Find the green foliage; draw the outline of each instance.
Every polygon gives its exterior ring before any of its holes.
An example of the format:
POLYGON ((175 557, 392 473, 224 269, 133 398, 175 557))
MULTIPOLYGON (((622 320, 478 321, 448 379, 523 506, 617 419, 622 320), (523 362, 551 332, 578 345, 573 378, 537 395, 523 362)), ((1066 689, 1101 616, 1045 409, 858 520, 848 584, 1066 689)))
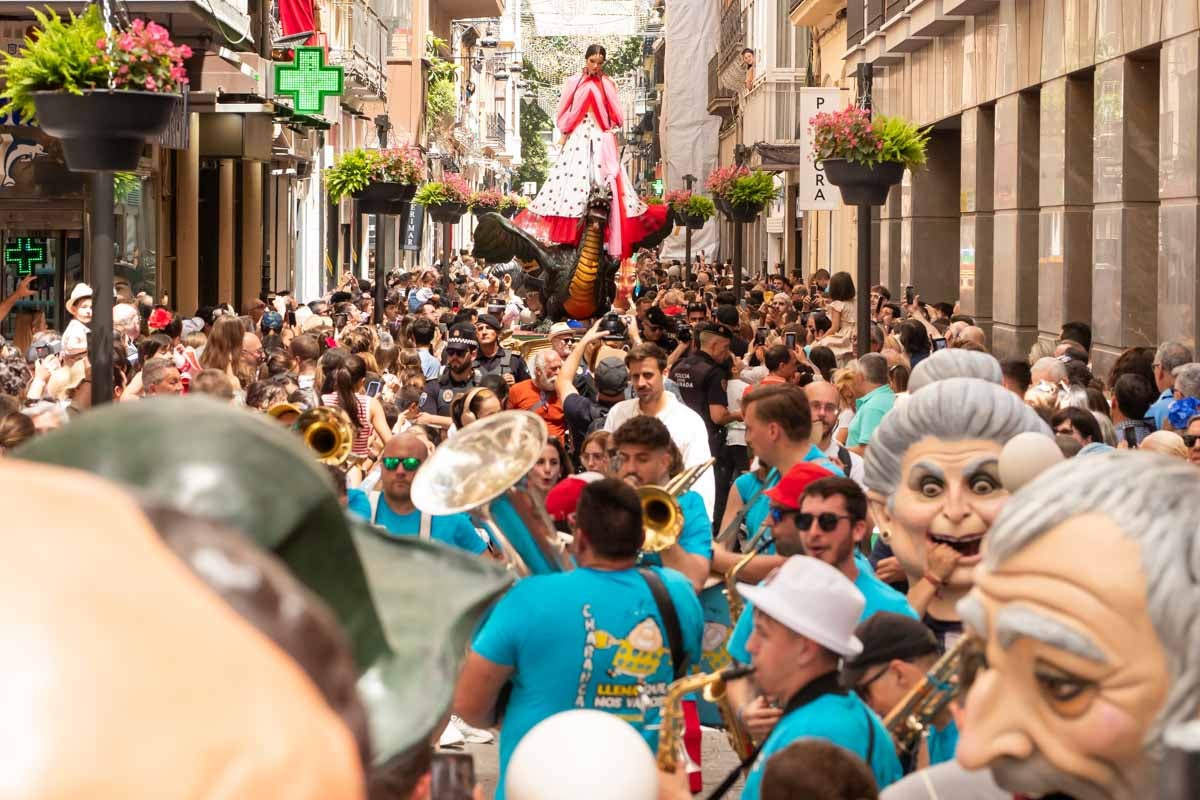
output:
POLYGON ((760 170, 755 170, 751 174, 735 179, 730 186, 727 196, 728 201, 733 205, 763 207, 768 202, 777 198, 780 192, 775 185, 773 176, 760 170))
POLYGON ((455 201, 446 185, 440 182, 428 182, 420 187, 415 194, 414 201, 425 207, 445 205, 455 201))
POLYGON ((690 216, 701 217, 706 220, 713 216, 716 210, 714 202, 706 196, 693 194, 686 202, 683 207, 683 213, 690 216))
POLYGON ((377 167, 378 152, 361 149, 348 150, 340 156, 332 167, 325 171, 326 190, 330 201, 335 204, 344 197, 365 190, 372 180, 372 174, 377 167))
POLYGON ((114 186, 114 203, 123 203, 129 198, 133 191, 140 186, 140 179, 136 174, 125 172, 116 172, 113 174, 114 186))
POLYGON ((96 42, 106 37, 98 4, 91 4, 80 17, 71 12, 65 21, 48 6, 46 13, 31 9, 38 20, 38 30, 26 37, 23 48, 15 55, 6 52, 4 64, 0 68, 0 77, 5 83, 4 98, 7 102, 0 110, 0 114, 16 113, 27 123, 36 117, 32 93, 39 91, 56 90, 81 95, 85 89, 108 85, 109 75, 96 42))
POLYGON ((639 67, 643 62, 643 39, 639 36, 630 36, 618 48, 609 53, 604 66, 605 73, 611 77, 619 77, 639 67))
POLYGON ((928 128, 922 130, 912 122, 895 116, 877 115, 873 121, 873 128, 876 136, 883 146, 880 152, 880 161, 902 163, 908 170, 926 164, 926 148, 930 137, 928 128))
MULTIPOLYGON (((517 183, 532 182, 540 186, 545 180, 549 170, 548 154, 540 132, 553 129, 552 121, 539 104, 530 102, 522 105, 520 124, 521 150, 522 163, 516 173, 517 183)), ((537 72, 529 61, 525 59, 523 73, 528 80, 532 76, 537 80, 537 72)))
POLYGON ((454 83, 450 81, 441 80, 430 83, 427 90, 426 101, 426 118, 431 128, 442 129, 449 126, 454 121, 457 109, 457 94, 454 83))

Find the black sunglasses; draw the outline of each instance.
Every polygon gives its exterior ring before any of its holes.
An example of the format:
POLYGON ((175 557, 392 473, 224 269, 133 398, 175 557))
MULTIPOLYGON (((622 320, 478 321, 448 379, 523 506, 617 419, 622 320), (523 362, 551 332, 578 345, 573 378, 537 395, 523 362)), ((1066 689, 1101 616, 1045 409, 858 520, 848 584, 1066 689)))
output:
POLYGON ((773 507, 770 512, 771 520, 777 524, 786 516, 793 516, 795 528, 801 531, 810 530, 815 520, 823 532, 829 533, 836 529, 840 520, 844 519, 851 520, 849 515, 838 515, 831 512, 825 512, 817 515, 795 511, 788 511, 773 507))
POLYGON ((1189 449, 1193 448, 1200 436, 1195 434, 1183 434, 1181 437, 1186 447, 1189 449))
POLYGON ((381 464, 384 470, 389 471, 394 471, 402 466, 406 472, 414 472, 418 470, 422 463, 421 459, 414 457, 408 457, 404 458, 396 457, 382 457, 381 464))
POLYGON ((890 665, 890 661, 889 664, 885 664, 871 677, 867 680, 855 686, 854 691, 865 703, 868 699, 868 688, 886 674, 890 665))

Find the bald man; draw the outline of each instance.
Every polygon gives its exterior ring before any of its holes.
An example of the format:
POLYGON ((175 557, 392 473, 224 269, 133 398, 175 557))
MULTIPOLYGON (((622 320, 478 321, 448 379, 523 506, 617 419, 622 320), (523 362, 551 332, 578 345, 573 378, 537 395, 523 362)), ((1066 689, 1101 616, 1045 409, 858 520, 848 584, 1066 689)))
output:
POLYGON ((968 325, 959 333, 957 338, 961 342, 971 342, 985 348, 987 347, 986 339, 986 335, 982 328, 972 325, 968 325))
POLYGON ((380 461, 382 492, 369 492, 353 489, 348 492, 348 507, 351 512, 396 536, 418 536, 425 540, 433 540, 479 555, 487 551, 487 542, 476 530, 469 516, 464 513, 436 516, 423 513, 416 508, 411 496, 412 483, 417 471, 430 455, 429 447, 425 439, 411 433, 403 433, 393 437, 385 446, 380 461))

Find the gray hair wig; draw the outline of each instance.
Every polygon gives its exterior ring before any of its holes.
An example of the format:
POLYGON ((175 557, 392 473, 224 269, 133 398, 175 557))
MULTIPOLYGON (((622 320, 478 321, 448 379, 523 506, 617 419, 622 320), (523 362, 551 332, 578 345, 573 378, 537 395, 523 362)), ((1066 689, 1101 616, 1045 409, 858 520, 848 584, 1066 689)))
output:
POLYGON ((886 415, 870 440, 866 451, 864 480, 868 488, 886 496, 892 495, 901 479, 901 464, 908 449, 923 439, 933 437, 947 440, 984 439, 1003 445, 1019 433, 1032 432, 1053 436, 1047 424, 1015 394, 999 385, 975 378, 955 377, 929 384, 886 415))
POLYGON ((1144 744, 1155 757, 1165 727, 1194 717, 1200 696, 1200 625, 1195 624, 1196 609, 1200 608, 1200 542, 1197 538, 1196 521, 1200 519, 1200 495, 1196 467, 1167 456, 1135 451, 1115 452, 1088 458, 1071 459, 1053 467, 1019 491, 1005 507, 989 531, 982 566, 989 572, 1056 526, 1075 516, 1091 513, 1104 514, 1138 545, 1147 587, 1146 603, 1150 619, 1167 653, 1168 666, 1173 681, 1164 706, 1148 732, 1144 744))
POLYGON ((908 392, 911 394, 928 385, 938 381, 954 377, 967 377, 979 379, 1000 385, 1003 378, 999 361, 990 354, 960 349, 944 349, 936 352, 919 363, 913 370, 908 383, 908 392))

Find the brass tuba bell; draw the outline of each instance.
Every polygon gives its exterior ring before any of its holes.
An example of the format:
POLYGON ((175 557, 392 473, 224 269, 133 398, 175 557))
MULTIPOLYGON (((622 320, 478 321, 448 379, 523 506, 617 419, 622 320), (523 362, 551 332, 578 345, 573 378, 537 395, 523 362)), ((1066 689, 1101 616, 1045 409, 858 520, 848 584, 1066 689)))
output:
POLYGON ((684 519, 677 498, 689 490, 704 472, 716 462, 715 457, 685 470, 673 478, 664 486, 649 485, 638 488, 638 493, 641 504, 645 537, 641 551, 655 553, 664 551, 676 543, 683 527, 684 519))
POLYGON ((335 466, 343 464, 351 454, 354 438, 353 425, 348 415, 341 408, 329 406, 319 406, 302 413, 293 428, 300 433, 305 443, 316 455, 319 462, 335 466))

